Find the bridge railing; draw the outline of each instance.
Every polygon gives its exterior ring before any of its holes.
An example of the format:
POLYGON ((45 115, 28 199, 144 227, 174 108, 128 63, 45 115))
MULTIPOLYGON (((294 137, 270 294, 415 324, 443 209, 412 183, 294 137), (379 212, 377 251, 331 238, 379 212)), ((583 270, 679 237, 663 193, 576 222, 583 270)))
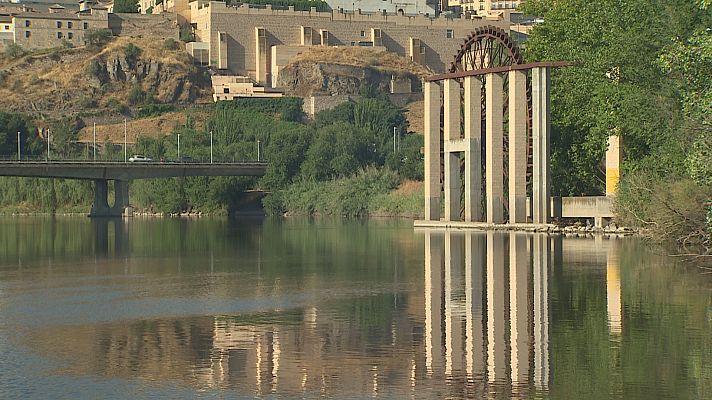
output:
POLYGON ((139 164, 143 165, 148 164, 165 165, 188 164, 243 164, 266 165, 268 162, 252 160, 214 160, 190 159, 160 159, 148 161, 128 161, 112 159, 112 160, 101 159, 71 158, 50 158, 40 155, 24 155, 18 160, 17 155, 0 155, 0 163, 66 163, 89 164, 139 164))

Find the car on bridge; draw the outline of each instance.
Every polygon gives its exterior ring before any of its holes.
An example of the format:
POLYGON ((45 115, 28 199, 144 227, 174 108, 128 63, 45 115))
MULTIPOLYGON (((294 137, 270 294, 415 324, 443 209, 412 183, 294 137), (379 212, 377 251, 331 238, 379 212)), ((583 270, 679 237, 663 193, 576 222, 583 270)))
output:
POLYGON ((149 162, 154 161, 150 158, 142 155, 133 155, 129 158, 129 162, 149 162))

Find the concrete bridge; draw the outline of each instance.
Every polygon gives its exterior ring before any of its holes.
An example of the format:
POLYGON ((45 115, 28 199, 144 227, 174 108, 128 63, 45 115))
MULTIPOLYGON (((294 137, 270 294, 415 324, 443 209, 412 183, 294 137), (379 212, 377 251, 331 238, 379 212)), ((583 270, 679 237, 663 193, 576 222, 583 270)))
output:
POLYGON ((90 217, 118 217, 123 215, 125 209, 129 204, 129 196, 128 185, 129 181, 136 179, 207 176, 263 176, 268 164, 261 162, 205 163, 159 162, 143 162, 131 163, 119 162, 65 161, 1 161, 0 166, 0 176, 93 180, 95 185, 94 196, 90 217), (111 179, 115 183, 115 199, 113 207, 108 205, 108 183, 111 179))

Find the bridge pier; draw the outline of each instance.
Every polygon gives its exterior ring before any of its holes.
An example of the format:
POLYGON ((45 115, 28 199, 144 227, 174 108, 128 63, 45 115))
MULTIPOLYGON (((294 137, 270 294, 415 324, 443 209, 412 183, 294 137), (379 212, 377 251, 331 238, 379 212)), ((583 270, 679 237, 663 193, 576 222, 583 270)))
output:
POLYGON ((115 199, 113 207, 109 207, 108 200, 108 179, 94 179, 94 200, 89 217, 122 217, 124 210, 129 204, 128 181, 122 180, 114 180, 115 190, 115 199))

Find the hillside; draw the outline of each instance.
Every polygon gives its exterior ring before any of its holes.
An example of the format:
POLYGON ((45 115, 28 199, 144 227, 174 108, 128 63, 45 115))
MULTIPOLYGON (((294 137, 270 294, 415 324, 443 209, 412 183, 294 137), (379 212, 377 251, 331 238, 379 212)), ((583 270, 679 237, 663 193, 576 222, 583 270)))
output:
POLYGON ((279 71, 277 87, 285 88, 288 94, 301 96, 358 94, 363 85, 368 85, 388 93, 392 76, 396 76, 405 82, 410 81, 411 90, 419 92, 421 79, 432 74, 428 69, 401 56, 387 51, 360 47, 314 47, 297 56, 279 71))
POLYGON ((14 59, 0 58, 0 108, 9 111, 40 113, 45 117, 54 118, 82 112, 86 114, 117 113, 123 105, 131 105, 131 92, 139 89, 145 93, 142 97, 153 97, 153 101, 164 103, 186 103, 201 100, 209 101, 209 81, 204 80, 179 43, 136 38, 116 37, 102 48, 96 49, 88 47, 55 49, 42 52, 37 52, 14 59), (136 47, 130 49, 129 43, 136 47))

